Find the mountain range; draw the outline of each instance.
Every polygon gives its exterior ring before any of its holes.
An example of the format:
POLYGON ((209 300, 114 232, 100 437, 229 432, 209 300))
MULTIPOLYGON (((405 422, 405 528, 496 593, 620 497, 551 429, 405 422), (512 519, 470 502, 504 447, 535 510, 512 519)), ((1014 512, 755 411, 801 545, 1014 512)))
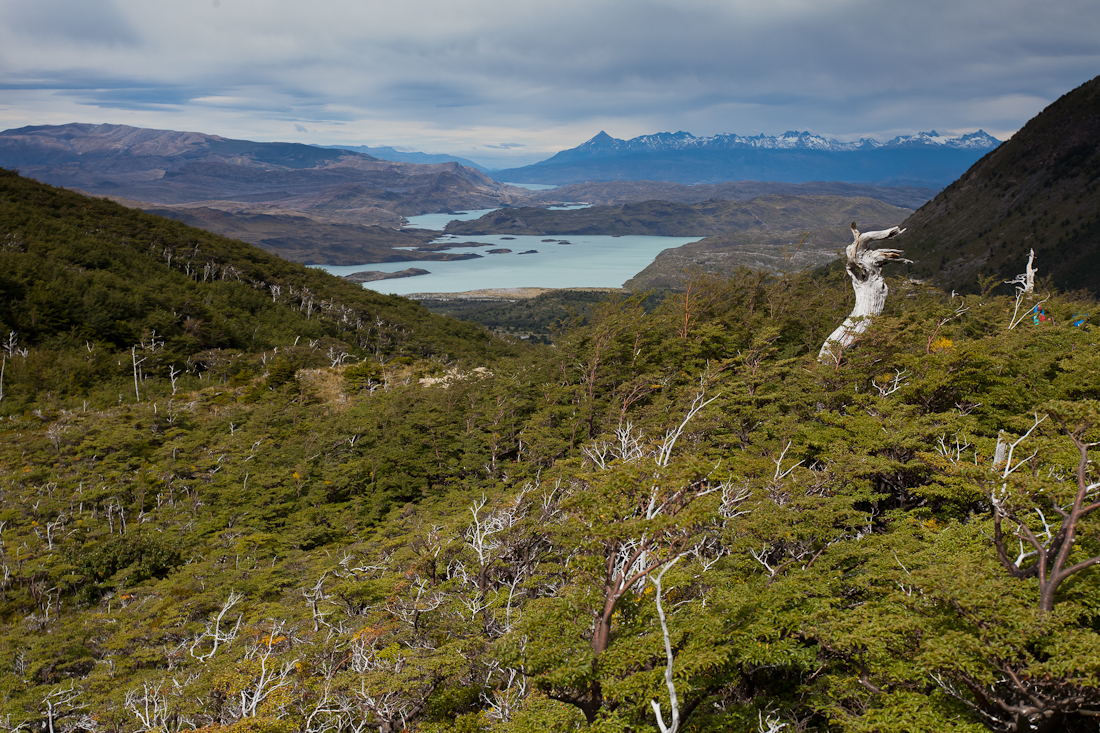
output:
POLYGON ((357 146, 343 145, 322 146, 327 149, 347 150, 368 155, 382 160, 423 164, 435 164, 452 162, 487 173, 492 170, 466 158, 444 154, 436 154, 413 151, 399 150, 389 146, 382 146, 372 147, 364 145, 357 146))
MULTIPOLYGON (((914 262, 899 273, 933 282, 946 290, 976 291, 1012 278, 1023 270, 1030 250, 1036 251, 1036 265, 1050 287, 1100 292, 1100 85, 1099 76, 1061 97, 1028 123, 1007 142, 986 153, 954 182, 899 224, 907 231, 896 244, 914 262)), ((674 205, 627 205, 632 184, 596 182, 564 188, 616 209, 540 212, 525 209, 488 215, 479 221, 452 225, 453 232, 537 230, 546 234, 565 234, 597 226, 603 233, 619 233, 620 228, 644 226, 667 233, 708 233, 703 241, 665 252, 631 283, 636 287, 675 287, 683 272, 699 268, 727 275, 746 263, 775 270, 775 257, 761 258, 760 252, 794 248, 802 231, 814 230, 803 248, 823 253, 846 244, 846 235, 833 215, 838 209, 834 200, 815 221, 805 218, 789 228, 759 217, 743 226, 732 220, 717 221, 718 234, 710 223, 673 214, 674 205)), ((722 198, 736 198, 737 184, 692 187, 646 182, 647 194, 714 210, 719 202, 699 202, 699 198, 723 191, 722 198)), ((936 144, 941 151, 980 153, 984 132, 952 140, 930 134, 891 141, 889 150, 922 150, 936 144)), ((813 209, 807 202, 830 197, 807 195, 814 186, 802 184, 805 190, 784 205, 813 209)), ((706 146, 705 141, 680 133, 665 140, 668 144, 706 146)), ((786 141, 807 150, 822 141, 794 133, 786 141)), ((635 149, 663 144, 657 135, 628 141, 635 149)), ((874 221, 851 209, 865 230, 890 222, 877 216, 874 221)), ((755 183, 745 185, 748 190, 770 193, 755 183)), ((751 201, 758 206, 775 197, 765 196, 751 201)), ((605 148, 615 149, 618 143, 607 137, 605 148)), ((761 138, 755 138, 759 145, 774 144, 761 138)), ((621 161, 631 156, 611 157, 606 160, 621 161)), ((851 186, 848 196, 861 190, 851 186)))
POLYGON ((328 149, 295 143, 272 143, 230 139, 202 133, 136 128, 123 125, 73 124, 57 126, 32 126, 0 132, 0 165, 50 184, 137 201, 173 205, 208 205, 225 210, 253 213, 294 212, 324 221, 351 221, 358 224, 401 225, 404 216, 452 208, 486 208, 510 201, 509 189, 476 170, 451 162, 431 165, 386 161, 356 151, 328 149))
POLYGON ((561 152, 544 162, 558 162, 598 157, 607 157, 637 153, 695 149, 714 150, 749 148, 775 150, 817 150, 839 152, 886 148, 930 148, 989 150, 1001 142, 981 130, 958 137, 945 137, 934 131, 908 136, 899 136, 885 143, 869 138, 847 143, 825 138, 808 132, 789 131, 777 136, 745 136, 729 133, 706 137, 697 137, 685 132, 651 134, 624 140, 614 138, 603 131, 578 147, 561 152))
MULTIPOLYGON (((385 161, 359 151, 286 143, 262 143, 198 133, 91 124, 28 127, 0 132, 0 164, 42 181, 111 198, 250 242, 298 261, 354 264, 409 259, 451 258, 453 254, 414 251, 426 235, 397 230, 407 216, 427 212, 542 205, 571 200, 611 206, 660 200, 694 205, 711 199, 746 200, 760 195, 869 196, 900 207, 919 210, 902 225, 909 230, 899 245, 915 263, 906 272, 949 289, 976 290, 982 277, 1008 279, 1021 270, 1030 249, 1036 249, 1040 271, 1055 286, 1096 290, 1100 269, 1100 77, 1063 96, 1002 145, 982 131, 951 139, 931 131, 882 143, 868 139, 843 144, 801 131, 773 137, 725 135, 699 138, 684 132, 649 135, 623 141, 603 134, 534 166, 494 173, 498 179, 525 180, 576 174, 591 182, 538 193, 511 187, 456 162, 428 164, 385 161), (930 201, 943 180, 925 181, 926 187, 844 183, 844 176, 871 179, 877 169, 893 184, 938 170, 940 177, 969 158, 973 161, 930 201), (688 185, 656 169, 668 172, 709 171, 720 183, 688 185), (766 181, 735 181, 730 166, 740 159, 739 173, 766 181), (801 179, 832 178, 832 182, 784 180, 796 168, 801 179), (614 173, 602 181, 591 173, 614 173)), ((680 254, 679 265, 719 264, 708 250, 725 251, 734 242, 711 239, 680 254)), ((574 230, 569 218, 590 219, 594 213, 553 212, 554 234, 574 230)), ((676 231, 683 235, 712 233, 708 231, 676 231)), ((659 225, 672 227, 675 216, 659 225)))
POLYGON ((894 139, 885 143, 866 138, 847 144, 805 132, 788 132, 778 136, 723 134, 700 138, 685 132, 661 133, 621 141, 602 131, 586 142, 534 165, 491 172, 496 180, 526 183, 565 184, 589 181, 633 180, 669 181, 690 184, 743 180, 790 182, 832 181, 941 188, 1001 142, 982 131, 956 137, 945 137, 934 131, 894 139))
POLYGON ((44 182, 107 197, 131 207, 146 209, 223 235, 239 238, 292 260, 306 263, 355 264, 403 259, 453 259, 446 253, 395 252, 393 248, 423 245, 426 237, 397 229, 412 215, 462 208, 493 208, 526 199, 527 191, 498 183, 478 171, 453 162, 431 164, 385 161, 360 152, 289 143, 270 143, 231 139, 201 133, 137 128, 123 125, 72 124, 28 127, 0 132, 0 165, 44 182))

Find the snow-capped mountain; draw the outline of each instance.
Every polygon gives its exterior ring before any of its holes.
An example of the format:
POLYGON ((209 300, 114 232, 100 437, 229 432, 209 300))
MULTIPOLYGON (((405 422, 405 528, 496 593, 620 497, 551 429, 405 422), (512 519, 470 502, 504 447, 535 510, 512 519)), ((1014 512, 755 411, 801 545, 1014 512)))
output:
POLYGON ((1002 142, 981 130, 957 137, 945 137, 933 130, 909 136, 899 136, 885 143, 869 138, 847 143, 829 139, 807 132, 789 131, 777 136, 744 136, 731 133, 724 133, 707 137, 698 137, 686 132, 664 132, 636 137, 628 140, 614 138, 602 131, 591 139, 576 148, 560 153, 551 160, 568 153, 597 153, 609 155, 680 150, 728 149, 745 148, 779 150, 815 150, 835 152, 887 148, 930 146, 959 149, 993 149, 1002 142))
POLYGON ((715 183, 728 180, 783 181, 787 182, 836 181, 941 187, 957 177, 985 153, 1001 144, 982 130, 956 137, 944 136, 933 130, 882 142, 866 137, 854 142, 839 142, 805 131, 789 131, 777 136, 745 136, 729 133, 699 138, 685 131, 656 133, 625 140, 615 138, 602 131, 582 144, 531 166, 494 172, 492 176, 501 181, 562 184, 590 181, 623 180, 648 180, 687 183, 715 183))

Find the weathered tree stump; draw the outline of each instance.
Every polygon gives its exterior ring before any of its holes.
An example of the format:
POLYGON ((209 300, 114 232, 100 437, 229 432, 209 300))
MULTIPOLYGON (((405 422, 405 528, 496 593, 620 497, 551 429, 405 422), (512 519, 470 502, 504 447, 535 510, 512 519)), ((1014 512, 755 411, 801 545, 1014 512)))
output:
POLYGON ((860 233, 853 221, 851 225, 854 241, 846 247, 847 264, 846 269, 850 276, 855 294, 855 306, 843 323, 826 340, 819 353, 818 361, 838 361, 844 350, 854 342, 858 336, 868 328, 872 318, 883 312, 888 290, 882 271, 882 265, 890 261, 912 262, 901 256, 903 251, 892 249, 871 249, 867 246, 874 241, 892 238, 906 231, 896 226, 888 230, 860 233))

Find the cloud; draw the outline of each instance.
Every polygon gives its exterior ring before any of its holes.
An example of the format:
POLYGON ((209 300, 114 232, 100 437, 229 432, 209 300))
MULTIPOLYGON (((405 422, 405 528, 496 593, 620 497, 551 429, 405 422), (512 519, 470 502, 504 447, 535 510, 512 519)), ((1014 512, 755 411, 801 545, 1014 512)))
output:
POLYGON ((4 17, 10 31, 36 43, 61 43, 85 46, 139 46, 139 36, 116 6, 111 0, 36 0, 32 2, 9 2, 4 17))
POLYGON ((1058 96, 1093 76, 1100 67, 1100 16, 1093 0, 926 0, 920 3, 885 3, 878 0, 566 0, 514 0, 504 5, 486 0, 413 0, 384 4, 323 0, 307 4, 285 0, 187 0, 155 4, 142 0, 7 0, 0 12, 0 88, 21 91, 0 102, 0 127, 74 119, 194 129, 235 137, 294 139, 308 134, 314 142, 404 146, 424 150, 520 157, 541 156, 578 144, 602 129, 617 137, 682 129, 701 136, 723 132, 776 134, 794 128, 844 139, 872 136, 881 139, 926 129, 1011 133, 1058 96))

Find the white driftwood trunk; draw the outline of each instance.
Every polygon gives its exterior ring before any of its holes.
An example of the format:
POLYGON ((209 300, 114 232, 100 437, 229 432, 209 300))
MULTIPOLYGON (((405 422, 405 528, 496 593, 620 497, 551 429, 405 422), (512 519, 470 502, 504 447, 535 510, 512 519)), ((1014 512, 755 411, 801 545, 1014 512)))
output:
POLYGON ((902 257, 902 251, 891 249, 869 249, 868 245, 874 241, 892 238, 906 231, 896 226, 888 230, 860 233, 854 221, 851 225, 854 241, 846 247, 847 264, 846 269, 850 276, 855 294, 855 306, 843 323, 826 340, 819 353, 818 361, 838 360, 845 349, 855 341, 857 337, 869 327, 872 318, 883 311, 888 291, 881 269, 882 265, 890 261, 911 262, 902 257))
POLYGON ((1034 292, 1034 282, 1037 271, 1033 266, 1035 254, 1033 249, 1031 249, 1024 274, 1019 275, 1011 281, 1005 281, 1006 284, 1013 284, 1017 286, 1018 293, 1025 294, 1030 294, 1034 292))

